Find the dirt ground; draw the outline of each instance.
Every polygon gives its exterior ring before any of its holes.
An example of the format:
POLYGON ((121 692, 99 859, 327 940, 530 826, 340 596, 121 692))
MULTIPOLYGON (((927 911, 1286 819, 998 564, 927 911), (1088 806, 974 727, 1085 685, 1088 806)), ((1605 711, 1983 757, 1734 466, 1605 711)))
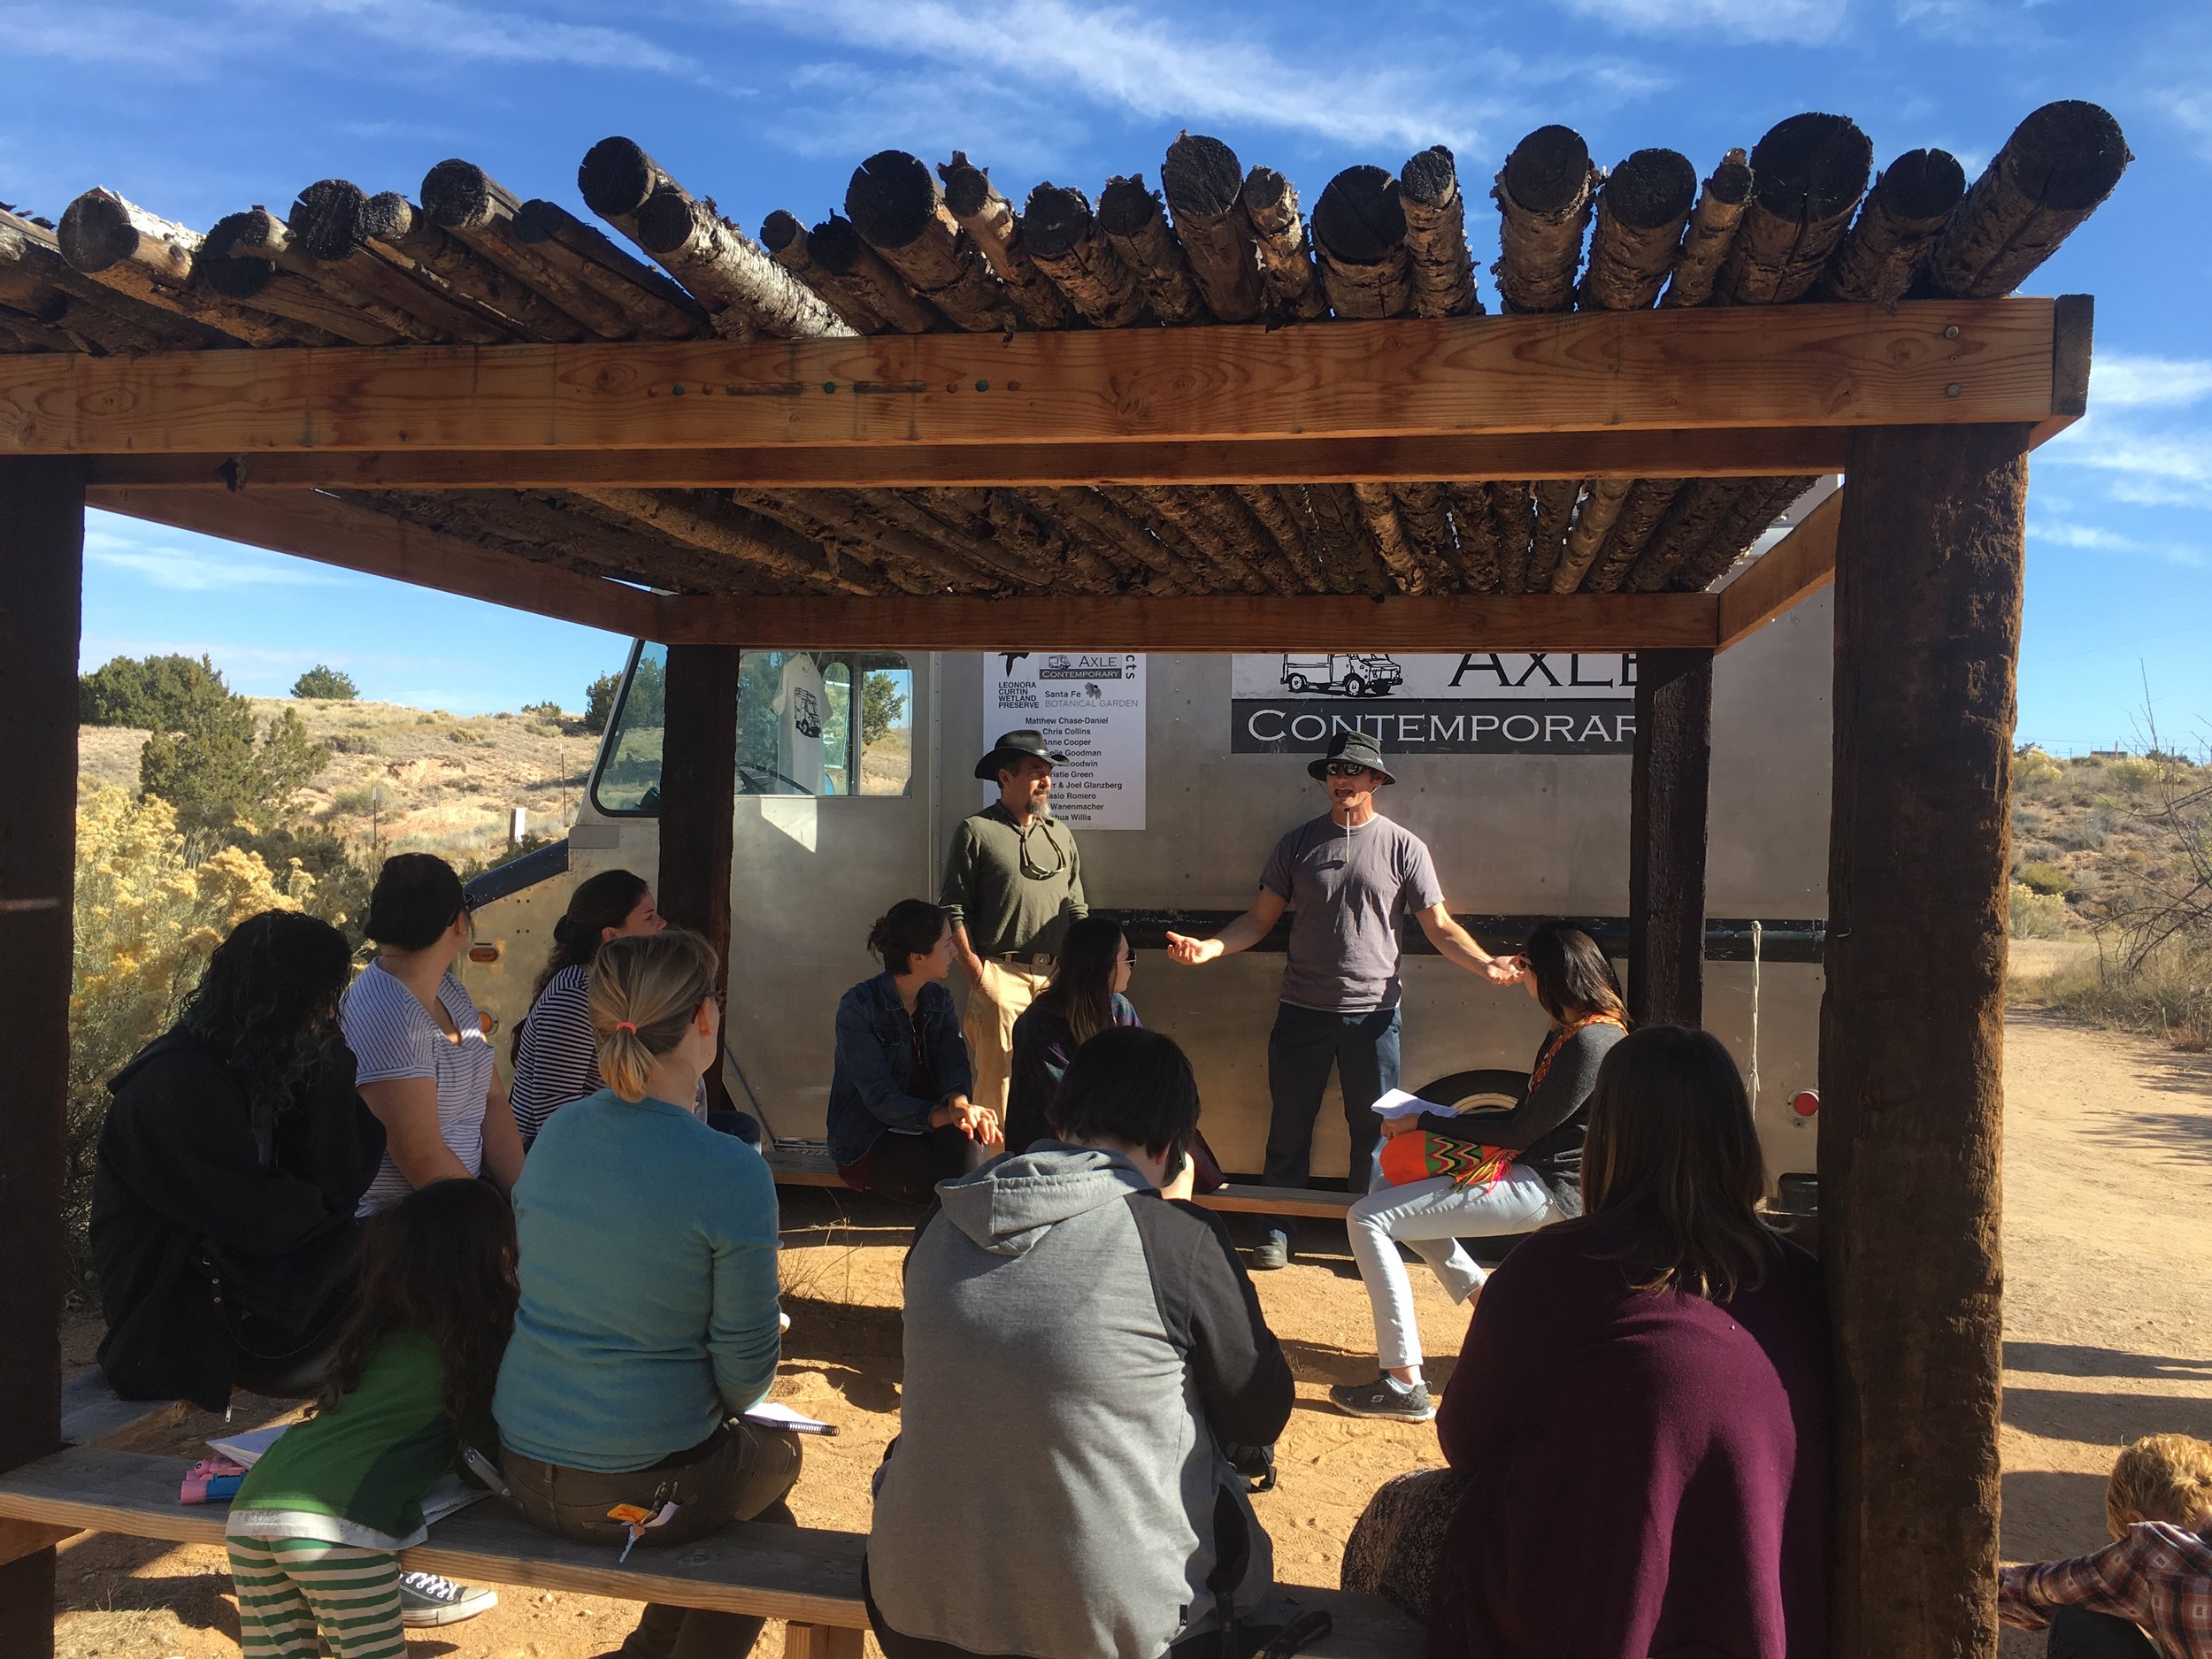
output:
MULTIPOLYGON (((2175 1430, 2212 1438, 2212 1357, 2202 1293, 2212 1263, 2212 1062, 2024 1012, 2011 1018, 2007 1048, 2005 1552, 2008 1559, 2075 1552, 2101 1541, 2103 1483, 2114 1447, 2139 1433, 2175 1430)), ((838 1425, 837 1438, 810 1442, 793 1505, 803 1525, 865 1530, 868 1479, 895 1429, 900 1363, 898 1265, 909 1232, 898 1210, 838 1194, 798 1190, 786 1197, 784 1280, 792 1324, 775 1396, 838 1425)), ((1279 1448, 1280 1487, 1257 1500, 1285 1582, 1335 1583, 1342 1544, 1367 1495, 1389 1474, 1439 1461, 1431 1429, 1348 1419, 1327 1406, 1326 1385, 1373 1375, 1371 1324, 1340 1230, 1314 1226, 1294 1266, 1258 1279, 1262 1299, 1298 1375, 1299 1405, 1279 1448)), ((58 1646, 65 1659, 228 1659, 236 1653, 228 1578, 219 1551, 92 1535, 63 1547, 58 1646)), ((486 1659, 586 1659, 613 1648, 635 1616, 628 1605, 569 1594, 511 1591, 494 1613, 443 1632, 417 1633, 411 1653, 486 1659)), ((1465 1323, 1427 1274, 1414 1269, 1433 1385, 1447 1379, 1465 1323)), ((71 1361, 88 1363, 97 1326, 81 1322, 65 1334, 71 1361)), ((165 1444, 184 1452, 218 1425, 207 1417, 186 1425, 165 1444)), ((2005 1659, 2041 1653, 2040 1640, 2007 1633, 2005 1659)), ((274 1419, 279 1409, 242 1401, 234 1425, 274 1419)), ((757 1650, 766 1659, 780 1653, 780 1631, 772 1625, 757 1650)))

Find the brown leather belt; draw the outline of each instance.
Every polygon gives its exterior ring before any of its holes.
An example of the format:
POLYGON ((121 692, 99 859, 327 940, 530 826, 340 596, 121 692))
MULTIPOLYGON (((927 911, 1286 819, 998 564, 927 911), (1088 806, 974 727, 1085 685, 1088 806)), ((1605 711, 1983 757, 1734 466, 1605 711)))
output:
POLYGON ((1056 959, 1052 955, 1046 953, 1002 953, 989 959, 1022 967, 1049 969, 1056 959))

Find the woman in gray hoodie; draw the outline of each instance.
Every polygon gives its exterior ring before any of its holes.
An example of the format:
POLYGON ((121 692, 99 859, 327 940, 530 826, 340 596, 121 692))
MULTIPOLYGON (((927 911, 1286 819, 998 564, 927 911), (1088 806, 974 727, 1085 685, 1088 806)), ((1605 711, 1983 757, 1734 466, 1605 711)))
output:
POLYGON ((1220 1222, 1184 1198, 1200 1103, 1188 1061, 1168 1037, 1122 1027, 1093 1037, 1072 1058, 1050 1112, 1053 1138, 939 1187, 941 1208, 923 1226, 907 1263, 902 1430, 879 1472, 864 1579, 872 1623, 889 1659, 1024 1655, 1041 1659, 1153 1658, 1225 1653, 1225 1627, 1261 1609, 1272 1580, 1271 1554, 1230 1460, 1232 1448, 1271 1447, 1289 1418, 1293 1377, 1220 1222))

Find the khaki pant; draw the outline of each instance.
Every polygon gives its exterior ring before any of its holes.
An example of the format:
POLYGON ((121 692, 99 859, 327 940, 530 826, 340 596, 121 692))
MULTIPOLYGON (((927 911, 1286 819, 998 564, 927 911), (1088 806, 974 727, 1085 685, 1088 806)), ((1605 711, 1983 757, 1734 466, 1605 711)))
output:
POLYGON ((984 957, 980 982, 972 987, 962 1026, 974 1077, 971 1100, 998 1113, 1003 1124, 1010 1079, 1010 1057, 1014 1024, 1049 981, 1049 972, 984 957))

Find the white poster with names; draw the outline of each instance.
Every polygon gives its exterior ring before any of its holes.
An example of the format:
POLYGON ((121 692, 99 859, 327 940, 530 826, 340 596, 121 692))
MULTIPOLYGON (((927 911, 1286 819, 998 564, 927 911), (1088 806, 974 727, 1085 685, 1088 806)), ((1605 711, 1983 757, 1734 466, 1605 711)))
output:
MULTIPOLYGON (((1067 757, 1053 772, 1052 815, 1077 830, 1143 830, 1146 826, 1146 658, 1141 654, 1002 651, 984 655, 981 753, 1006 732, 1029 727, 1042 732, 1048 749, 1067 757)), ((996 799, 995 787, 986 787, 986 799, 996 799)))

